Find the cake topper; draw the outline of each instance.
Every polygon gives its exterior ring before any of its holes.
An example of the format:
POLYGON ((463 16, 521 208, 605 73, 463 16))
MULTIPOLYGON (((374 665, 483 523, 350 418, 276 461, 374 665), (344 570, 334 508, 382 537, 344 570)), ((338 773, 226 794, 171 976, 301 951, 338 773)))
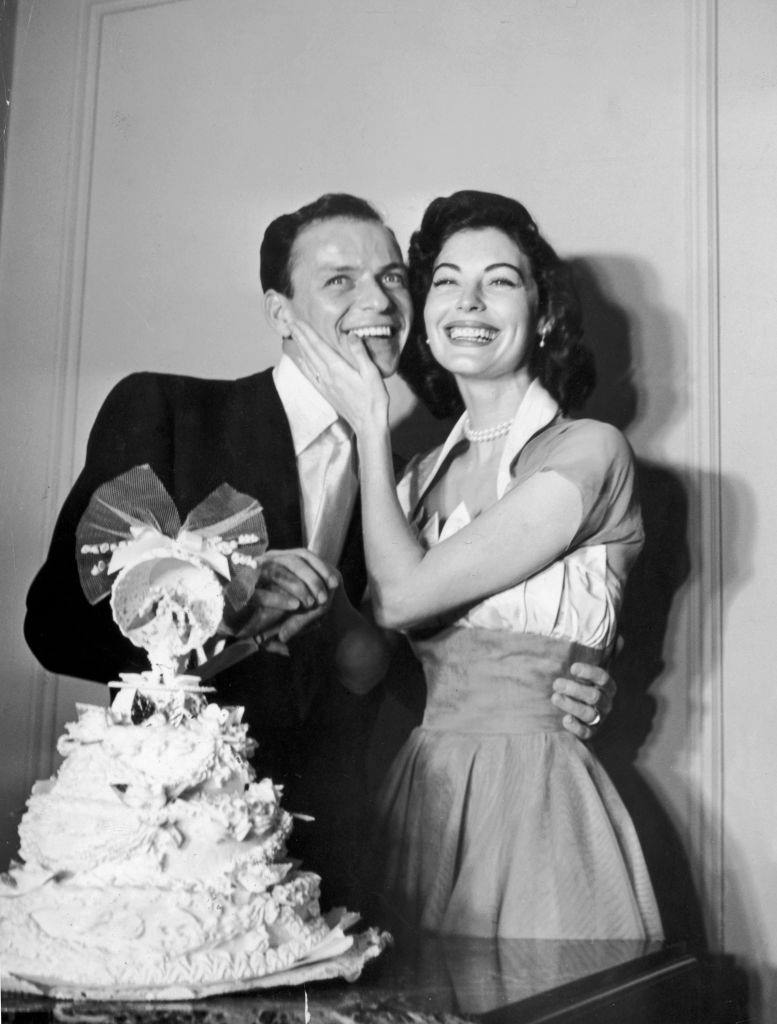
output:
POLYGON ((150 671, 126 677, 126 686, 138 687, 140 679, 145 679, 144 688, 167 687, 198 689, 199 678, 180 675, 193 651, 199 663, 205 661, 204 644, 217 632, 226 604, 236 611, 244 606, 253 592, 259 572, 259 558, 267 548, 267 529, 259 502, 223 483, 191 511, 183 523, 172 499, 151 466, 144 463, 101 485, 93 494, 76 530, 76 556, 81 587, 92 605, 109 596, 114 620, 123 634, 149 654, 150 671))

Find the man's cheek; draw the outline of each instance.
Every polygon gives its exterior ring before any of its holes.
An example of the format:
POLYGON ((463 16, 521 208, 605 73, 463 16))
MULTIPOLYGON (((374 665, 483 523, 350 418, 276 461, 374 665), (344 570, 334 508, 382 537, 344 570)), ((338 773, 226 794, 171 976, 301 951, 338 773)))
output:
POLYGON ((354 366, 355 364, 351 350, 351 345, 355 336, 350 334, 344 334, 336 330, 333 337, 332 344, 335 349, 350 365, 354 366))

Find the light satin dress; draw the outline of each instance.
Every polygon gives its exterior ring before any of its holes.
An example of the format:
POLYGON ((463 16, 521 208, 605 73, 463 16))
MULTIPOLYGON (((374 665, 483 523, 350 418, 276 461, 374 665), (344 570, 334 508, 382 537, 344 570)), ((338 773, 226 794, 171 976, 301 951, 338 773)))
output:
MULTIPOLYGON (((523 583, 481 601, 439 632, 411 642, 426 672, 427 700, 422 725, 414 730, 392 764, 379 796, 377 846, 383 862, 383 895, 399 924, 448 934, 559 939, 637 939, 662 937, 660 918, 641 848, 629 816, 607 775, 588 746, 563 729, 561 713, 550 703, 553 681, 575 661, 600 662, 615 640, 623 583, 644 539, 635 491, 631 450, 619 431, 596 421, 562 419, 555 401, 535 382, 529 387, 508 436, 497 483, 499 496, 535 472, 558 472, 579 488, 584 512, 577 534, 565 556, 523 583)), ((443 524, 425 513, 422 499, 463 437, 461 420, 441 449, 411 463, 399 487, 400 499, 425 546, 442 542, 470 522, 466 506, 460 505, 443 524)))

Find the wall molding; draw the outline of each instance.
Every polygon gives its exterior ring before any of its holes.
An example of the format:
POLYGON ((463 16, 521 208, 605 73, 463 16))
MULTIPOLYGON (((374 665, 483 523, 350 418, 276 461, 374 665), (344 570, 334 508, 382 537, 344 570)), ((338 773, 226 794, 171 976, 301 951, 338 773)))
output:
MULTIPOLYGON (((43 521, 48 531, 41 550, 47 550, 51 529, 76 476, 76 432, 81 362, 81 346, 88 253, 89 217, 96 138, 95 133, 99 93, 100 63, 104 21, 106 17, 177 3, 183 0, 81 0, 78 6, 77 42, 72 63, 71 129, 68 142, 61 223, 55 237, 60 240, 58 291, 56 304, 59 333, 54 342, 49 434, 51 440, 45 477, 50 482, 43 521)), ((58 706, 60 693, 59 678, 36 665, 31 669, 27 767, 32 780, 49 776, 54 769, 58 706)))
POLYGON ((693 0, 687 8, 687 156, 689 376, 692 414, 689 419, 692 492, 689 522, 689 538, 697 569, 690 605, 688 647, 690 668, 688 719, 693 745, 687 766, 692 795, 689 810, 689 843, 698 871, 709 941, 713 949, 723 950, 725 939, 724 916, 723 694, 721 518, 719 267, 717 165, 717 0, 693 0))

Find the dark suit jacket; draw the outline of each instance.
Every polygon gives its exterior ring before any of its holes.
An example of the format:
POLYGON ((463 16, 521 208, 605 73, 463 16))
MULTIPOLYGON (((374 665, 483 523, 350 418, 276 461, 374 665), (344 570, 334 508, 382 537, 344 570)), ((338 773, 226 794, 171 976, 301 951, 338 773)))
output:
MULTIPOLYGON (((85 465, 59 514, 47 560, 32 584, 28 597, 24 637, 44 667, 54 672, 106 682, 118 678, 118 672, 148 668, 145 653, 119 634, 106 599, 91 607, 80 590, 75 557, 75 529, 96 487, 138 464, 149 463, 172 497, 182 518, 222 482, 261 501, 271 549, 301 546, 300 494, 291 431, 269 370, 235 381, 218 381, 150 373, 133 374, 116 385, 102 406, 89 438, 85 465)), ((259 741, 255 767, 286 787, 286 806, 316 815, 318 824, 299 837, 298 848, 317 860, 310 866, 327 874, 331 893, 339 896, 350 872, 351 852, 337 847, 357 841, 361 822, 364 739, 373 719, 376 698, 353 698, 328 674, 327 632, 326 624, 291 643, 291 658, 262 651, 215 678, 219 703, 244 705, 251 734, 259 741)), ((340 568, 348 595, 358 601, 366 583, 358 511, 348 535, 340 568)))

